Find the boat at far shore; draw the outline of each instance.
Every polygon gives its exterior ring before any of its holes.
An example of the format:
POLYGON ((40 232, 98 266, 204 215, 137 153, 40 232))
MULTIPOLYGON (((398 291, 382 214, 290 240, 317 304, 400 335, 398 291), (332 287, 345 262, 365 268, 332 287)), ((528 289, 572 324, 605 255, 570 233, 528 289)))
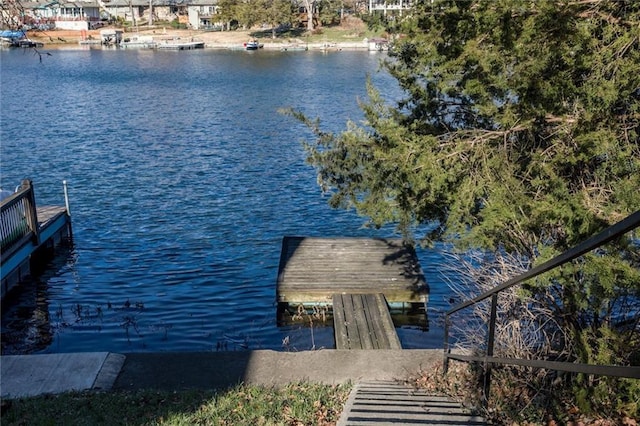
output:
POLYGON ((184 40, 180 38, 172 38, 158 41, 155 46, 156 49, 167 50, 180 50, 203 49, 205 46, 205 41, 199 40, 192 38, 188 40, 184 40))
POLYGON ((256 40, 251 40, 253 41, 246 42, 242 45, 245 49, 246 50, 258 50, 258 49, 263 47, 264 46, 263 44, 259 44, 256 40))
POLYGON ((146 35, 135 35, 130 37, 126 37, 120 42, 120 46, 124 48, 152 49, 156 47, 157 43, 152 36, 146 35))
POLYGON ((10 47, 18 47, 27 48, 38 47, 42 47, 45 45, 43 43, 32 40, 26 37, 26 33, 20 30, 18 31, 5 30, 0 32, 0 45, 10 47))

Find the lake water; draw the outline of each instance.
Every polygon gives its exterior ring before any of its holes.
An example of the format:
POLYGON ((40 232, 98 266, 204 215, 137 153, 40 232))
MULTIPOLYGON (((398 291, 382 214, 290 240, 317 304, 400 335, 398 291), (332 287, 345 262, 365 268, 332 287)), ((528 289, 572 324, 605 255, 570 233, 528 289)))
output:
MULTIPOLYGON (((57 256, 49 269, 2 310, 2 353, 188 351, 261 349, 300 350, 333 346, 332 327, 276 326, 275 286, 282 236, 396 237, 392 227, 376 230, 362 228, 363 219, 352 212, 331 209, 317 187, 314 170, 305 164, 300 140, 310 134, 300 124, 278 113, 278 108, 293 107, 321 120, 327 130, 342 131, 347 120, 363 120, 356 98, 364 98, 366 74, 389 95, 394 93, 393 79, 377 71, 382 55, 365 52, 237 52, 212 50, 169 52, 125 50, 78 49, 53 51, 41 61, 28 50, 1 50, 1 142, 0 185, 11 190, 24 178, 33 179, 38 203, 63 205, 62 180, 68 180, 74 236, 72 249, 57 256)), ((448 307, 448 291, 440 272, 445 261, 440 249, 417 250, 431 291, 427 324, 398 328, 404 348, 441 348, 443 336, 439 313, 448 307)))

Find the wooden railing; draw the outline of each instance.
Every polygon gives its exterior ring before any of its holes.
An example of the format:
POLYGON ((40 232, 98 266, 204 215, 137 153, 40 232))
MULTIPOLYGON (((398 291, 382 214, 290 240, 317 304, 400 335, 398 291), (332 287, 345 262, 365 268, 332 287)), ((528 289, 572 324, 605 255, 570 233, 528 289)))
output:
POLYGON ((610 366, 539 360, 494 357, 494 341, 496 325, 498 296, 500 292, 522 283, 545 272, 552 270, 589 252, 639 227, 640 223, 640 209, 618 223, 554 258, 478 296, 460 304, 450 310, 445 314, 444 363, 444 372, 447 373, 449 361, 454 360, 481 363, 484 372, 483 383, 483 395, 485 399, 489 396, 491 377, 491 368, 495 365, 514 365, 568 372, 640 379, 640 367, 634 366, 610 366), (451 321, 451 316, 491 297, 491 303, 487 333, 486 351, 484 355, 452 354, 449 343, 449 332, 451 321))
POLYGON ((0 208, 0 234, 1 248, 0 248, 2 259, 9 257, 13 252, 21 247, 28 242, 39 244, 39 230, 34 191, 32 182, 24 179, 19 188, 14 194, 2 201, 0 208))

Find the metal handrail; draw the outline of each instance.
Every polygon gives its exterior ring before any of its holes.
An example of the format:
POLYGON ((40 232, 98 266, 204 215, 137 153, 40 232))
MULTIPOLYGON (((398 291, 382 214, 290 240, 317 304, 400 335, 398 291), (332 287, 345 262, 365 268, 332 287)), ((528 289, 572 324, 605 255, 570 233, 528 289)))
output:
POLYGON ((549 369, 557 371, 592 374, 605 376, 629 378, 640 379, 640 367, 617 366, 605 365, 597 365, 554 361, 525 359, 496 357, 491 357, 456 354, 452 354, 448 357, 459 361, 472 362, 485 362, 491 364, 514 365, 534 368, 549 369))
POLYGON ((494 364, 527 366, 537 368, 543 368, 560 371, 632 378, 640 378, 640 367, 603 366, 565 362, 558 362, 539 360, 531 360, 512 358, 499 358, 493 357, 497 302, 497 297, 499 293, 577 258, 640 226, 640 209, 626 218, 556 257, 479 295, 458 305, 446 312, 445 316, 444 339, 444 372, 447 372, 450 359, 468 362, 483 362, 485 366, 485 374, 483 391, 485 398, 489 395, 490 377, 490 366, 494 364), (452 354, 449 345, 449 337, 450 315, 492 297, 489 324, 486 355, 482 356, 452 354))

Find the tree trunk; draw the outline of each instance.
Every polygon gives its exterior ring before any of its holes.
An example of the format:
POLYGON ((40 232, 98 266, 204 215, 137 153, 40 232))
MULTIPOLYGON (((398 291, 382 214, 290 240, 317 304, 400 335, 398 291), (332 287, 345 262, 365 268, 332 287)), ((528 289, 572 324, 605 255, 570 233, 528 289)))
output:
POLYGON ((314 12, 315 0, 304 0, 304 2, 307 12, 307 30, 309 31, 313 31, 314 27, 313 20, 314 12))
POLYGON ((133 7, 132 2, 133 1, 129 0, 129 6, 132 19, 133 26, 136 30, 136 32, 138 31, 136 18, 135 16, 133 7))
POLYGON ((307 30, 309 31, 313 31, 314 27, 313 22, 313 3, 311 3, 312 8, 308 10, 308 15, 307 30))

